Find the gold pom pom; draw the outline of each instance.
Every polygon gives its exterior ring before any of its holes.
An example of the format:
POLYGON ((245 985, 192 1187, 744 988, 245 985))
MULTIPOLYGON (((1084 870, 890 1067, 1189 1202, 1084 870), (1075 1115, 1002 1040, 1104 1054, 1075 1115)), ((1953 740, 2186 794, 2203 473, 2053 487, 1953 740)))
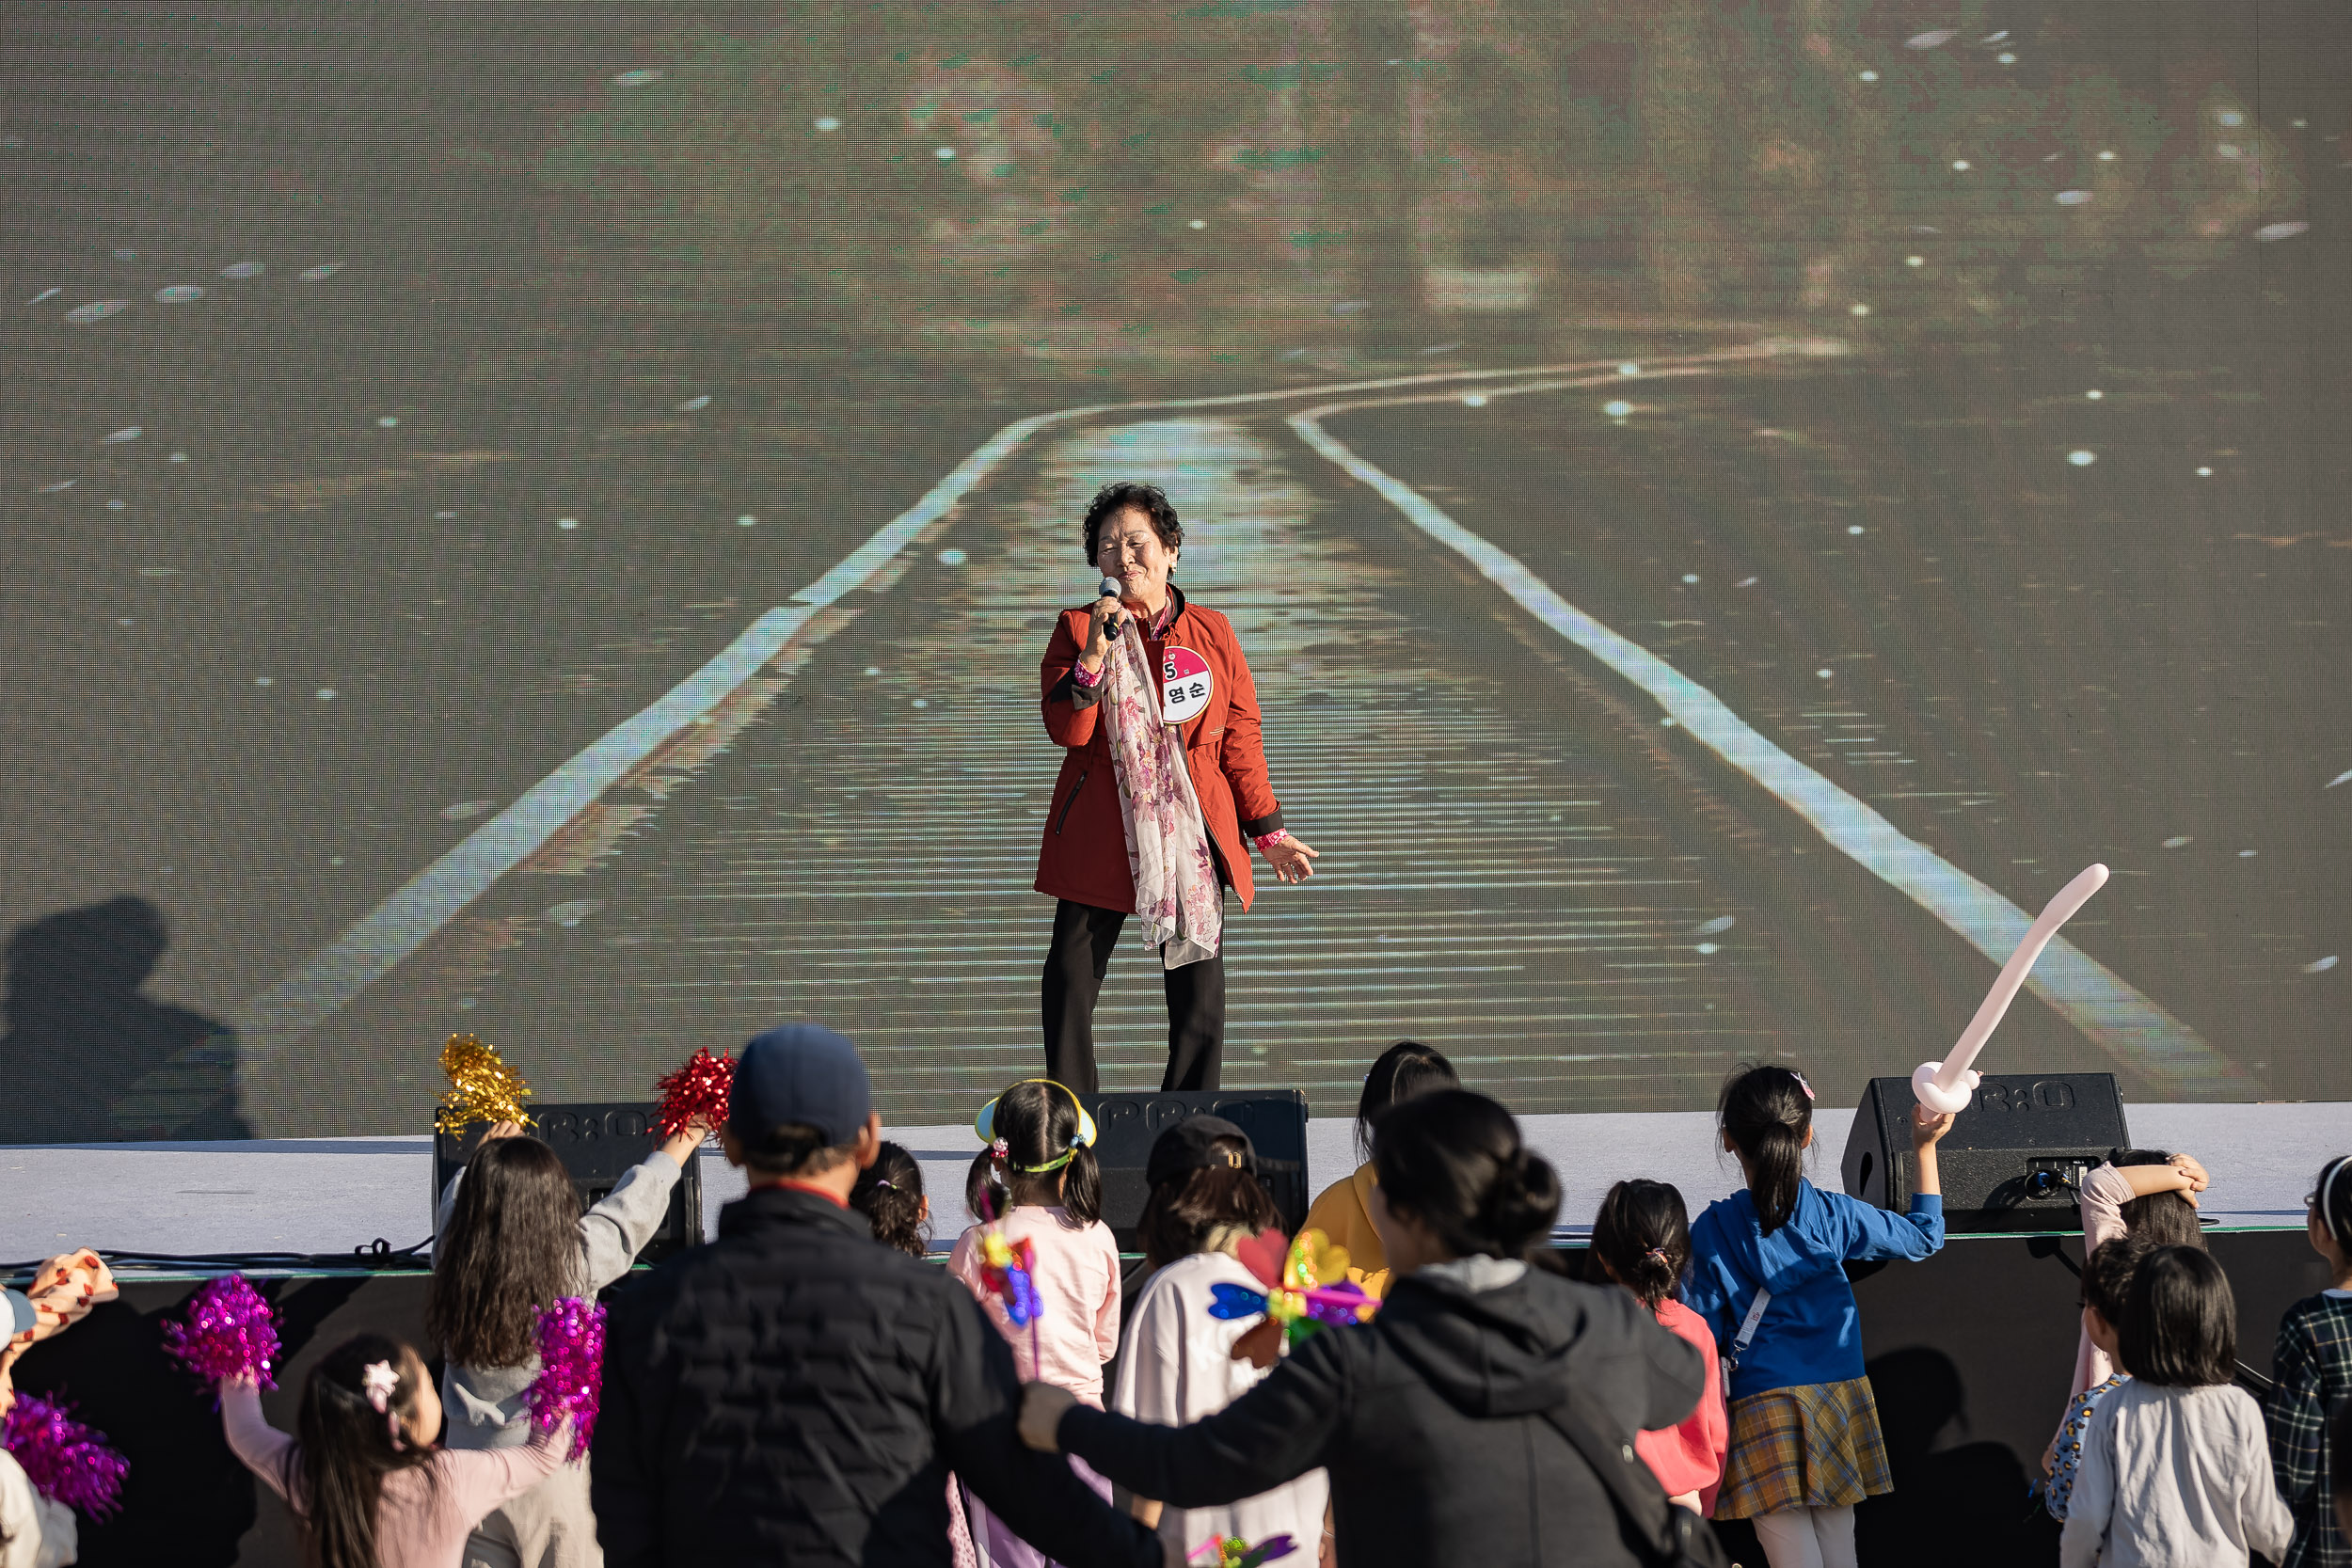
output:
POLYGON ((503 1063, 495 1048, 469 1035, 452 1035, 440 1053, 440 1064, 452 1085, 440 1099, 435 1118, 438 1132, 460 1136, 469 1123, 512 1121, 533 1125, 521 1103, 532 1094, 523 1077, 503 1063))

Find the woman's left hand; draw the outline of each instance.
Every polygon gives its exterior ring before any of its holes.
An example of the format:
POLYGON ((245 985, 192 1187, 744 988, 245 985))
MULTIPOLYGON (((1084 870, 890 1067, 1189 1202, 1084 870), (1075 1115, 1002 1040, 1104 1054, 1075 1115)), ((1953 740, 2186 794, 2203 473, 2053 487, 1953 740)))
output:
POLYGON ((1294 834, 1278 843, 1261 847, 1261 851, 1274 871, 1278 879, 1285 883, 1302 882, 1315 873, 1311 862, 1317 858, 1317 852, 1294 834))
POLYGON ((1061 1418, 1076 1402, 1075 1396, 1067 1390, 1052 1385, 1035 1382, 1025 1386, 1018 1419, 1019 1434, 1026 1446, 1045 1453, 1058 1453, 1057 1430, 1061 1418))

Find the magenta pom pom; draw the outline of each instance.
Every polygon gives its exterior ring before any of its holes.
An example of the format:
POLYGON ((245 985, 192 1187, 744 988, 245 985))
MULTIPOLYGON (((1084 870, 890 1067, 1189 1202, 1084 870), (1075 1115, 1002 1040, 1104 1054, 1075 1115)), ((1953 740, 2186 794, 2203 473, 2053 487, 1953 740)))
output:
POLYGON ((540 1311, 538 1336, 542 1370, 526 1393, 534 1424, 542 1432, 554 1433, 567 1418, 574 1423, 569 1457, 576 1459, 587 1452, 599 1407, 606 1316, 606 1307, 578 1297, 567 1297, 540 1311))
POLYGON ((51 1402, 32 1394, 20 1394, 0 1426, 0 1443, 18 1463, 36 1490, 44 1497, 75 1509, 96 1520, 119 1511, 119 1495, 129 1465, 122 1455, 105 1445, 104 1435, 70 1418, 71 1405, 51 1402))
POLYGON ((164 1326, 166 1348, 208 1385, 227 1379, 257 1379, 262 1387, 276 1388, 271 1370, 281 1350, 271 1307, 241 1274, 231 1274, 208 1281, 190 1301, 185 1323, 170 1323, 164 1326))

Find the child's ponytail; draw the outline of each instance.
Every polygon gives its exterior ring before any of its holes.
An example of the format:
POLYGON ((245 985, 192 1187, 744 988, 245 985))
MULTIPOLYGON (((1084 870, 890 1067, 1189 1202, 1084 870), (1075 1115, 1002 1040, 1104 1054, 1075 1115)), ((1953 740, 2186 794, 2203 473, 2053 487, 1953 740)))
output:
POLYGON ((1747 1165, 1748 1189, 1759 1218, 1761 1232, 1767 1236, 1789 1221, 1797 1202, 1803 1175, 1803 1154, 1812 1115, 1813 1094, 1802 1076, 1788 1068, 1774 1066, 1741 1066, 1726 1080, 1719 1099, 1719 1124, 1747 1165))
POLYGON ((1636 1179, 1616 1182, 1606 1195, 1594 1220, 1590 1251, 1606 1265, 1613 1278, 1627 1287, 1653 1312, 1666 1300, 1677 1294, 1681 1275, 1692 1258, 1687 1209, 1679 1191, 1670 1183, 1636 1179))
POLYGON ((295 1497, 309 1560, 324 1568, 377 1568, 376 1523, 385 1479, 399 1470, 420 1470, 433 1484, 432 1446, 409 1442, 403 1429, 414 1411, 428 1370, 409 1347, 386 1336, 366 1332, 343 1342, 319 1361, 304 1383, 297 1418, 297 1444, 293 1452, 294 1473, 286 1477, 288 1496, 295 1497))
POLYGON ((1012 1085, 983 1112, 984 1135, 993 1135, 990 1147, 976 1160, 967 1183, 967 1206, 975 1216, 1001 1214, 1011 1202, 1059 1204, 1076 1225, 1088 1226, 1102 1218, 1102 1188, 1099 1163, 1091 1145, 1093 1130, 1072 1091, 1051 1080, 1030 1079, 1012 1085), (979 1200, 985 1196, 993 1207, 982 1208, 979 1200), (1040 1196, 1058 1187, 1058 1196, 1040 1196))
POLYGON ((918 1259, 928 1256, 929 1224, 920 1165, 903 1147, 894 1142, 881 1142, 875 1164, 859 1173, 849 1197, 850 1207, 866 1216, 876 1240, 918 1259))

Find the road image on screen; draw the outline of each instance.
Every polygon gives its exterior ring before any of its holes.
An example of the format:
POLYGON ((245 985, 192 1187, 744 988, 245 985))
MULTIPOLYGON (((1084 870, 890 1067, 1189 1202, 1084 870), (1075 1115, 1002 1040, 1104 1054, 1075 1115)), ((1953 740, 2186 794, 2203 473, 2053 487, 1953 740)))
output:
MULTIPOLYGON (((8 10, 0 120, 8 419, 0 427, 10 808, 0 816, 5 1038, 19 1142, 421 1132, 453 1032, 491 1041, 544 1100, 639 1100, 691 1053, 804 1018, 852 1036, 894 1122, 949 1123, 1041 1064, 1038 985, 1055 905, 1031 888, 1060 759, 1040 719, 1040 662, 1057 612, 1093 596, 1078 525, 1100 485, 1157 483, 1184 519, 1177 587, 1231 620, 1257 683, 1272 787, 1320 874, 1227 906, 1227 1085, 1303 1087, 1317 1115, 1348 1115, 1371 1057, 1413 1037, 1521 1112, 1701 1108, 1736 1060, 1793 1060, 1833 1106, 1949 1047, 2033 913, 2093 861, 2115 877, 2052 947, 1981 1065, 2117 1072, 2133 1100, 2352 1098, 2342 1034, 2352 927, 2352 527, 2344 522, 2352 17, 2333 4, 1489 4, 1246 0, 1065 8, 1038 3, 372 8, 273 0, 136 10, 57 2, 8 10)), ((1158 962, 1128 928, 1096 1014, 1105 1085, 1155 1085, 1168 1045, 1158 962)))

